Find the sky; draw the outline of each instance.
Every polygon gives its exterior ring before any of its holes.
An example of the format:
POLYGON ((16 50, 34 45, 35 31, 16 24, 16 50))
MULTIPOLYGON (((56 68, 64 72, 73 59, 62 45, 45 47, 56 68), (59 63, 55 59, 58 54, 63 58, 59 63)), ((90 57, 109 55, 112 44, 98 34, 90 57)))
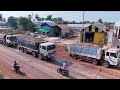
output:
MULTIPOLYGON (((3 18, 8 18, 10 16, 21 17, 19 16, 27 17, 28 15, 33 13, 33 15, 37 14, 41 17, 45 17, 44 18, 48 16, 46 15, 51 15, 54 17, 52 18, 58 17, 62 17, 64 21, 65 20, 72 21, 76 21, 78 22, 83 21, 83 11, 0 11, 0 14, 4 15, 3 16, 3 18)), ((98 19, 102 19, 104 23, 105 22, 115 22, 120 21, 120 11, 85 11, 84 18, 85 21, 94 21, 94 22, 98 20, 98 19)))

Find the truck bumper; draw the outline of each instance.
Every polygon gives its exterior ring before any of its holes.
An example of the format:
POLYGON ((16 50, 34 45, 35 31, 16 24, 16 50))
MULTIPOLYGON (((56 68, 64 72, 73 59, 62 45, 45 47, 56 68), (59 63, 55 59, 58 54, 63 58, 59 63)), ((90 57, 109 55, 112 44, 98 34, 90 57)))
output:
POLYGON ((15 44, 8 43, 9 46, 16 46, 18 44, 14 43, 15 44))

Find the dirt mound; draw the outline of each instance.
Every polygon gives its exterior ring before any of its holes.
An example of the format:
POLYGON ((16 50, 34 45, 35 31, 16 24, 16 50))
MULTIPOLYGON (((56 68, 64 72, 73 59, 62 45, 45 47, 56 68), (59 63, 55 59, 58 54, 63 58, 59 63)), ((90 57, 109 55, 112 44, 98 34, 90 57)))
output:
POLYGON ((29 35, 22 35, 18 37, 21 38, 25 40, 36 42, 40 42, 38 43, 42 42, 45 42, 45 40, 44 40, 40 37, 33 36, 29 35))

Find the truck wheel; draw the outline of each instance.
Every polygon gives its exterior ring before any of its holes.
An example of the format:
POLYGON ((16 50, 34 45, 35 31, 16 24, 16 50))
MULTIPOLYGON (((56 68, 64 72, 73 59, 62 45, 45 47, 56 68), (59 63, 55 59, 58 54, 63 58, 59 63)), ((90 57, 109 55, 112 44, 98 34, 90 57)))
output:
POLYGON ((27 54, 28 53, 26 48, 25 50, 24 48, 24 53, 27 54))
POLYGON ((32 52, 32 56, 36 57, 36 53, 34 52, 32 52))
POLYGON ((92 59, 92 64, 97 65, 98 63, 97 59, 92 59))
POLYGON ((42 55, 40 54, 38 54, 38 58, 41 60, 42 59, 42 55))
POLYGON ((82 61, 83 60, 83 56, 80 56, 79 60, 82 61))
POLYGON ((21 47, 18 47, 19 50, 21 50, 21 47))
POLYGON ((8 43, 7 43, 4 45, 8 47, 8 43))
POLYGON ((110 64, 108 61, 103 61, 102 63, 102 67, 103 66, 107 68, 111 65, 110 64))
POLYGON ((72 57, 72 54, 70 52, 69 56, 72 57))
POLYGON ((77 54, 76 57, 77 60, 80 58, 77 54))
POLYGON ((76 55, 74 53, 72 56, 73 59, 76 59, 76 55))
POLYGON ((21 51, 24 52, 24 48, 21 48, 21 51))

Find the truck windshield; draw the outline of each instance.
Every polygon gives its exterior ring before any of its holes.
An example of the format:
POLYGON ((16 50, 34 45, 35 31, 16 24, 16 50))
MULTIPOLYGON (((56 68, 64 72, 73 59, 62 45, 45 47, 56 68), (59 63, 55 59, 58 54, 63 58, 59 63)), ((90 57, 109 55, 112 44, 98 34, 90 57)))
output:
POLYGON ((55 49, 57 47, 54 45, 49 45, 51 46, 47 46, 47 50, 49 50, 47 51, 55 49))
POLYGON ((16 38, 17 37, 9 37, 9 40, 14 41, 16 38))

